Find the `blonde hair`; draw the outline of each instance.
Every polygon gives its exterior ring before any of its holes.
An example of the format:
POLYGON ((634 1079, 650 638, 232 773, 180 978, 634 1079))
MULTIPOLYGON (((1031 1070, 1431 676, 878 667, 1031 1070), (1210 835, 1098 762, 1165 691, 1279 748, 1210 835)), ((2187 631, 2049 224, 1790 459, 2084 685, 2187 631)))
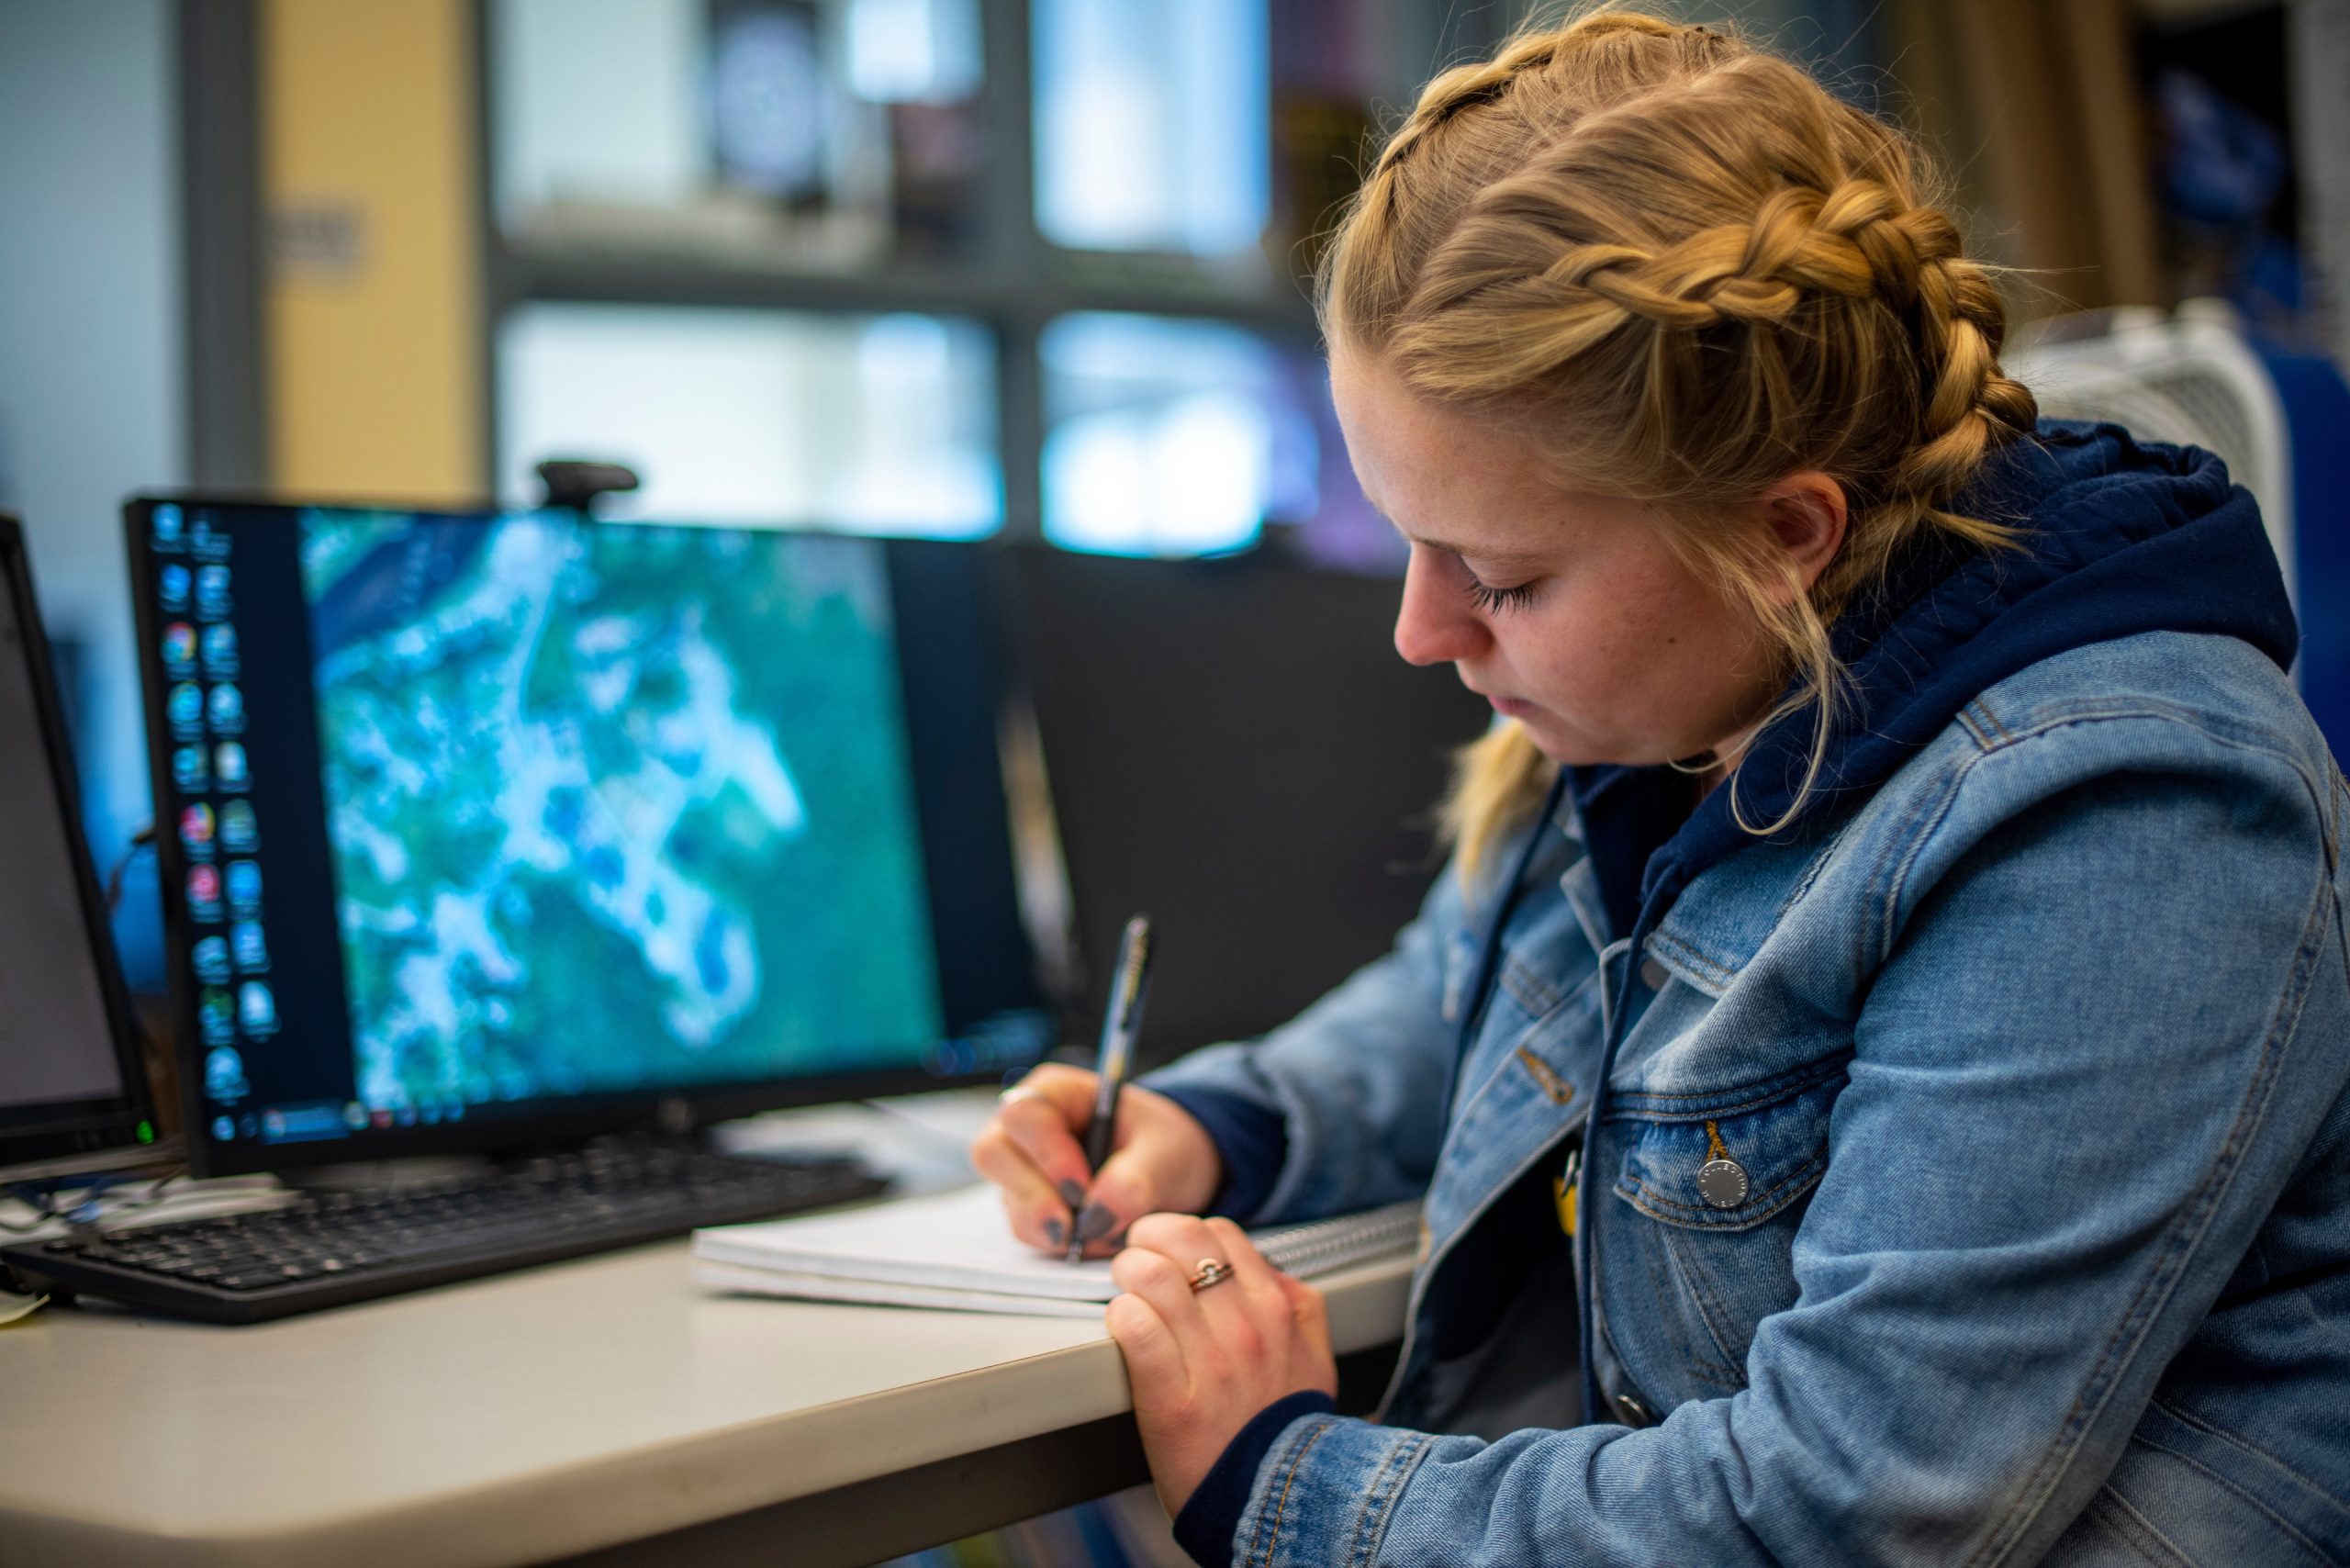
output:
MULTIPOLYGON (((1901 131, 1837 99, 1803 70, 1727 32, 1622 10, 1595 10, 1511 40, 1492 60, 1439 74, 1386 144, 1323 253, 1317 297, 1326 338, 1379 361, 1419 396, 1531 418, 1562 483, 1652 502, 1673 548, 1753 611, 1793 683, 1764 725, 1809 706, 1817 711, 1809 763, 1793 805, 1752 834, 1777 832, 1801 811, 1826 753, 1842 677, 1828 629, 1909 541, 1930 530, 1985 549, 2009 543, 2010 528, 1946 510, 1992 451, 2034 428, 2034 398, 1998 364, 2005 312, 1986 268, 1964 258, 1955 225, 1935 204, 1924 155, 1901 131), (1724 521, 1782 478, 1808 469, 1829 473, 1849 498, 1846 541, 1807 593, 1767 532, 1724 521)), ((1513 722, 1463 750, 1446 813, 1466 875, 1537 801, 1552 767, 1513 722)))

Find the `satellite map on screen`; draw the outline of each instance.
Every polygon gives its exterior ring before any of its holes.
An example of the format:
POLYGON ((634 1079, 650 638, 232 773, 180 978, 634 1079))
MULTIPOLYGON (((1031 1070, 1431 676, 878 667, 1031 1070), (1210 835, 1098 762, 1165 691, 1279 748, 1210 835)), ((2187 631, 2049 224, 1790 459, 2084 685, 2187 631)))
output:
POLYGON ((869 541, 520 517, 486 526, 384 513, 307 513, 301 555, 313 630, 323 769, 361 1098, 371 1107, 431 1106, 917 1064, 942 1032, 881 554, 869 541))

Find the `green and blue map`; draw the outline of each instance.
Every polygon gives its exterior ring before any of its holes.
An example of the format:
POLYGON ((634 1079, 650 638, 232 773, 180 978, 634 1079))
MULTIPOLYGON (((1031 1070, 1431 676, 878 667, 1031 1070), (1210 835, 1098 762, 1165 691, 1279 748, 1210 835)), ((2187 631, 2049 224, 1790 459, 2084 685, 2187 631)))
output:
POLYGON ((942 1033, 882 556, 871 541, 759 532, 588 523, 552 514, 473 522, 321 510, 305 516, 302 565, 312 622, 323 773, 360 1098, 371 1107, 433 1106, 915 1065, 942 1033))

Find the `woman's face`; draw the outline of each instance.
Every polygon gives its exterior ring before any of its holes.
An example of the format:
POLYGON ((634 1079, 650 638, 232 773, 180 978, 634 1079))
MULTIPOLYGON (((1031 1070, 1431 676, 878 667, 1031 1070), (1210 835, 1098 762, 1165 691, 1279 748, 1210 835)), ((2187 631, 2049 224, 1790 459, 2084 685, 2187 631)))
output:
POLYGON ((1416 666, 1451 662, 1464 684, 1520 723, 1543 753, 1561 763, 1650 765, 1727 747, 1770 709, 1782 682, 1754 617, 1680 562, 1648 503, 1563 489, 1544 474, 1531 442, 1503 421, 1419 399, 1376 360, 1339 348, 1332 356, 1332 389, 1354 469, 1364 494, 1408 540, 1411 554, 1393 640, 1400 655, 1416 666))

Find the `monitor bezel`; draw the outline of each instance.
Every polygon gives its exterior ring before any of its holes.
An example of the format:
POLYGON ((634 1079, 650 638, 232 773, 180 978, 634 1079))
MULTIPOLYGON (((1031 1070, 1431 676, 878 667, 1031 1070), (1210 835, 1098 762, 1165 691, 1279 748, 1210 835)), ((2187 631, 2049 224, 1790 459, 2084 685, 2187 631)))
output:
POLYGON ((115 1096, 8 1108, 0 1118, 0 1180, 22 1180, 69 1170, 91 1170, 126 1162, 112 1157, 126 1153, 141 1164, 156 1157, 158 1146, 151 1097, 136 1016, 117 951, 84 821, 82 790, 46 626, 39 610, 24 531, 17 516, 0 511, 0 591, 7 594, 19 625, 37 722, 67 847, 123 1092, 115 1096))
MULTIPOLYGON (((258 1139, 216 1140, 201 1094, 203 1055, 196 1022, 197 995, 188 955, 196 934, 176 889, 184 885, 188 864, 174 834, 156 832, 179 1103, 189 1165, 197 1176, 245 1174, 431 1156, 503 1154, 572 1145, 598 1137, 649 1130, 672 1134, 767 1111, 1003 1081, 1004 1069, 993 1065, 958 1072, 912 1067, 813 1076, 727 1081, 655 1091, 631 1091, 537 1102, 529 1109, 430 1124, 364 1129, 352 1138, 272 1143, 258 1139)), ((162 617, 150 589, 154 563, 149 525, 154 507, 264 509, 295 514, 315 510, 393 511, 428 518, 483 521, 522 514, 525 509, 456 509, 428 503, 208 491, 155 491, 135 494, 123 503, 127 555, 139 642, 137 652, 151 778, 160 823, 167 820, 162 802, 178 799, 171 778, 171 743, 164 708, 168 685, 158 647, 162 617)), ((991 702, 1000 716, 1007 698, 1003 641, 989 607, 983 658, 991 702)), ((1018 884, 1012 811, 1000 747, 990 782, 1002 804, 997 853, 1018 884)), ((1054 1004, 1038 973, 1035 942, 1023 923, 1019 934, 1026 963, 1027 1004, 1047 1014, 1054 1004)), ((891 537, 781 527, 774 532, 855 538, 887 545, 891 537)), ((971 544, 974 590, 982 591, 980 545, 971 544)))

